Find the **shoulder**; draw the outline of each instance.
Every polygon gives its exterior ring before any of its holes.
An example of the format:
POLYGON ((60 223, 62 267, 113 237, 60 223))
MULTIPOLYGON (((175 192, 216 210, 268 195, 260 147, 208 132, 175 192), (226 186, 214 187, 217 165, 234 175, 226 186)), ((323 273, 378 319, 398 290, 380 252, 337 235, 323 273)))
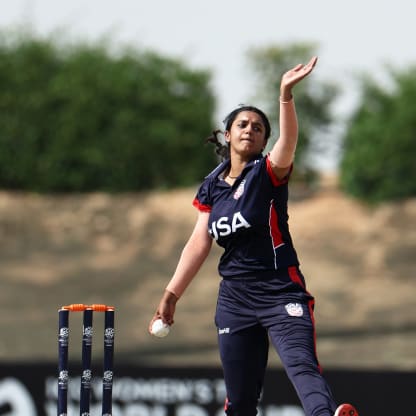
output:
POLYGON ((213 202, 213 190, 220 174, 226 167, 229 161, 222 162, 207 175, 202 182, 199 187, 196 195, 193 201, 193 205, 201 212, 210 212, 212 208, 213 202))
POLYGON ((293 163, 286 168, 278 168, 274 166, 268 154, 265 158, 265 166, 267 173, 271 180, 274 186, 279 186, 288 183, 293 167, 293 163))
POLYGON ((209 179, 213 179, 217 178, 220 173, 225 170, 228 165, 229 167, 230 161, 228 158, 217 165, 205 178, 205 180, 209 179))
POLYGON ((270 184, 274 187, 282 186, 283 185, 287 185, 288 183, 293 166, 292 165, 285 169, 285 171, 279 172, 282 175, 276 176, 276 171, 273 166, 268 154, 266 155, 262 155, 254 159, 249 163, 247 167, 252 171, 251 176, 254 180, 255 177, 264 179, 270 184))

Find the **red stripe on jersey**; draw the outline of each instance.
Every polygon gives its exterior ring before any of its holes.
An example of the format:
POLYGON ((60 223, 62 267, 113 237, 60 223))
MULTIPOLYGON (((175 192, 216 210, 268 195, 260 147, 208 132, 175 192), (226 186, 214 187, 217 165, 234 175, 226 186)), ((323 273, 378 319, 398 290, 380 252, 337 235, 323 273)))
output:
POLYGON ((290 174, 291 174, 293 168, 293 164, 290 166, 287 175, 282 179, 278 179, 275 175, 272 168, 269 155, 267 155, 266 160, 266 169, 269 176, 272 181, 273 186, 278 186, 288 182, 290 174))
POLYGON ((322 373, 322 368, 320 364, 317 356, 316 335, 316 331, 314 313, 314 301, 313 299, 308 301, 309 313, 310 313, 313 329, 314 348, 314 352, 315 358, 316 359, 319 371, 322 373))
MULTIPOLYGON (((316 330, 314 314, 314 303, 315 303, 314 299, 310 299, 307 303, 308 305, 309 313, 311 318, 313 330, 314 347, 314 351, 315 359, 316 359, 319 371, 322 373, 322 368, 320 364, 317 356, 316 337, 316 330)), ((289 275, 292 281, 298 284, 305 289, 305 286, 302 279, 301 278, 298 273, 298 269, 296 266, 292 266, 288 268, 289 275)), ((306 293, 309 294, 308 290, 306 293)))
POLYGON ((301 287, 305 289, 304 283, 303 282, 297 271, 297 267, 296 266, 292 266, 288 268, 289 275, 292 281, 295 283, 299 284, 301 287))
POLYGON ((192 203, 192 205, 198 209, 199 211, 204 212, 211 212, 211 206, 207 205, 201 204, 197 198, 195 198, 192 203))
POLYGON ((272 200, 270 204, 269 217, 269 221, 270 233, 272 240, 274 250, 275 249, 279 246, 283 244, 283 240, 281 232, 278 225, 278 215, 275 208, 272 200))

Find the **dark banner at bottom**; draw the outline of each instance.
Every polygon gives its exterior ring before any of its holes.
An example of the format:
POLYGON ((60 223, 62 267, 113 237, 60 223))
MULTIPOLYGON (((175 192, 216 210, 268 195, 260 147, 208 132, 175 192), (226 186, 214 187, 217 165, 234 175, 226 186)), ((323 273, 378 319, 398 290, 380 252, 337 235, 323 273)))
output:
MULTIPOLYGON (((129 366, 116 366, 113 390, 113 416, 217 416, 224 415, 225 390, 221 370, 214 368, 149 368, 129 366)), ((338 402, 352 402, 363 416, 411 414, 414 410, 413 398, 416 374, 408 372, 331 370, 324 373, 338 402)), ((57 416, 57 369, 55 365, 47 364, 2 364, 0 368, 0 416, 57 416)), ((259 416, 305 416, 295 392, 283 370, 269 369, 266 375, 264 390, 259 407, 259 416)), ((71 372, 68 390, 68 416, 79 414, 80 379, 80 368, 75 367, 71 372)), ((91 416, 101 415, 102 382, 100 376, 100 369, 96 369, 91 388, 91 416)))

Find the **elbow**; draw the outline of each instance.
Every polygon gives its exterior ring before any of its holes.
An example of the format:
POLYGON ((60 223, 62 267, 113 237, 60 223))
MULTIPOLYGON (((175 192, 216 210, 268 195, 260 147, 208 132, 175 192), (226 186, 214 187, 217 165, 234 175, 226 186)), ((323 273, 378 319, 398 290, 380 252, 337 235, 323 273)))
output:
POLYGON ((209 253, 212 246, 212 239, 208 234, 206 238, 194 238, 188 241, 183 250, 183 252, 187 252, 191 254, 195 258, 199 258, 204 259, 209 253))

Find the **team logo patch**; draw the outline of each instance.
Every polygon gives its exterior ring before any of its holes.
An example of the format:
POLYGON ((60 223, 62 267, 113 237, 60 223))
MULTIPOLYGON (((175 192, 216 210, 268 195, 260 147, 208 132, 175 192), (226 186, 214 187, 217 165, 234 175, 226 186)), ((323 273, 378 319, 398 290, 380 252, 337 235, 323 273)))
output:
POLYGON ((289 303, 285 305, 285 308, 289 316, 300 317, 303 315, 303 309, 301 304, 297 303, 289 303))
POLYGON ((244 181, 243 179, 235 192, 233 196, 234 199, 237 200, 241 197, 244 192, 244 189, 246 180, 244 178, 244 181))

